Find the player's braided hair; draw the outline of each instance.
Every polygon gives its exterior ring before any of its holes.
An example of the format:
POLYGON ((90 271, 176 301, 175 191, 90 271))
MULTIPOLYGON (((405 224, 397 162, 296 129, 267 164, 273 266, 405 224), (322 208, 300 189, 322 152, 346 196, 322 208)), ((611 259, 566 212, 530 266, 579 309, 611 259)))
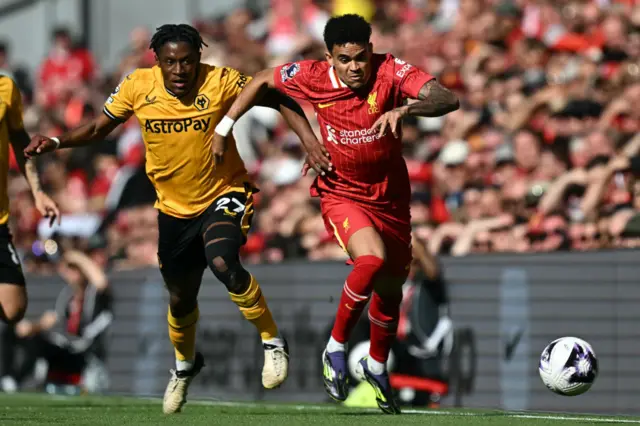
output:
POLYGON ((369 43, 372 32, 371 26, 362 16, 355 14, 347 14, 331 18, 327 23, 324 30, 324 41, 330 53, 335 45, 343 45, 348 43, 363 44, 365 45, 369 43))
POLYGON ((199 52, 203 46, 208 46, 203 40, 198 31, 193 27, 187 24, 166 24, 157 28, 155 33, 152 38, 150 44, 150 48, 158 55, 161 47, 168 42, 176 42, 183 41, 189 44, 199 52))

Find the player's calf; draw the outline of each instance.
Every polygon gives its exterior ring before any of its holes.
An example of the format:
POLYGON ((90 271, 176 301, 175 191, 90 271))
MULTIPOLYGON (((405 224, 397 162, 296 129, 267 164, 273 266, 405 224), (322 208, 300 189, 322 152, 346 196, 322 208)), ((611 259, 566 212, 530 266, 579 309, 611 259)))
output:
POLYGON ((375 277, 382 269, 384 265, 384 260, 375 256, 367 255, 356 258, 353 269, 346 279, 342 292, 329 344, 327 348, 329 352, 334 352, 338 350, 344 350, 344 345, 348 340, 352 331, 369 300, 373 287, 375 277))
POLYGON ((327 352, 344 351, 344 344, 348 341, 349 337, 370 297, 377 276, 383 270, 386 259, 385 246, 377 231, 371 226, 366 226, 353 233, 348 240, 347 248, 351 257, 354 261, 354 268, 348 276, 344 284, 330 340, 327 347, 327 352))
POLYGON ((197 302, 197 297, 203 270, 197 268, 186 272, 176 271, 171 268, 167 268, 168 261, 162 271, 166 286, 169 291, 169 308, 167 313, 168 333, 175 352, 175 369, 171 369, 171 377, 166 389, 163 401, 163 413, 168 414, 180 412, 185 403, 189 387, 193 379, 200 371, 204 365, 204 360, 201 354, 196 353, 196 332, 199 313, 197 302))
POLYGON ((369 355, 367 362, 370 370, 376 374, 382 374, 386 369, 386 364, 389 354, 391 346, 396 337, 402 297, 402 285, 405 279, 404 277, 392 278, 386 277, 382 277, 376 283, 375 289, 369 307, 370 337, 371 342, 369 355))
POLYGON ((205 248, 210 267, 215 275, 226 287, 232 300, 239 308, 244 317, 258 329, 263 343, 264 355, 264 365, 262 375, 263 386, 268 389, 276 388, 282 384, 288 375, 289 352, 286 342, 279 334, 277 326, 267 305, 266 300, 256 279, 240 264, 239 257, 240 242, 233 236, 237 234, 236 229, 233 225, 217 226, 217 236, 210 232, 206 237, 211 239, 205 243, 205 248), (229 233, 220 235, 220 231, 225 231, 229 233))
POLYGON ((348 370, 345 353, 345 345, 348 341, 352 331, 360 317, 369 300, 375 278, 385 266, 382 258, 371 255, 363 255, 355 259, 354 268, 345 281, 331 335, 323 356, 323 380, 325 389, 331 398, 338 401, 344 401, 348 395, 348 370))
POLYGON ((380 276, 376 283, 369 307, 370 337, 370 348, 369 355, 360 361, 356 369, 356 374, 361 380, 365 380, 375 389, 377 406, 386 414, 399 414, 400 410, 395 400, 394 393, 389 380, 389 376, 386 366, 392 344, 396 337, 402 297, 402 286, 405 280, 403 276, 396 277, 380 276))

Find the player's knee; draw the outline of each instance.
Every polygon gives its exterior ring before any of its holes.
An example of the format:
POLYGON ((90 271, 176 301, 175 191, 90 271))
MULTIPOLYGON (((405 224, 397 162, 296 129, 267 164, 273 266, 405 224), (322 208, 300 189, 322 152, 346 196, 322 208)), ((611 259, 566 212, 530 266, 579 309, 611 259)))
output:
POLYGON ((379 295, 381 299, 385 300, 394 301, 398 301, 402 299, 403 293, 402 288, 404 283, 404 279, 397 278, 391 277, 382 277, 375 281, 374 288, 374 292, 379 295))
POLYGON ((370 256, 375 257, 381 259, 384 264, 387 260, 387 256, 386 249, 384 245, 381 241, 372 240, 366 247, 365 249, 361 250, 362 256, 370 256))
POLYGON ((166 282, 166 285, 169 291, 169 304, 172 316, 179 318, 190 314, 197 307, 197 296, 199 288, 199 284, 195 284, 191 283, 187 280, 185 283, 183 280, 182 285, 173 284, 170 282, 166 282))
POLYGON ((5 304, 0 307, 1 311, 0 316, 5 323, 12 325, 17 323, 23 319, 25 315, 26 311, 26 301, 22 302, 19 302, 15 304, 5 304))
POLYGON ((225 237, 220 238, 216 238, 206 243, 205 249, 210 268, 214 274, 225 286, 230 293, 241 294, 245 292, 248 288, 250 277, 249 273, 241 266, 239 259, 239 252, 240 244, 235 238, 225 237))
POLYGON ((230 293, 237 294, 243 294, 248 288, 250 279, 250 275, 241 265, 236 254, 235 256, 227 256, 226 260, 223 256, 218 256, 212 259, 212 269, 214 274, 225 286, 230 293))
POLYGON ((222 274, 228 273, 228 269, 229 269, 225 261, 221 256, 216 256, 212 261, 214 269, 219 273, 222 274))
POLYGON ((381 273, 385 267, 386 259, 382 256, 368 254, 357 257, 354 262, 354 266, 357 268, 365 268, 370 271, 371 271, 372 277, 377 275, 381 273))
MULTIPOLYGON (((217 256, 212 259, 211 263, 211 267, 212 271, 216 277, 228 287, 229 287, 233 274, 229 269, 229 265, 222 256, 217 256)), ((233 269, 233 264, 231 266, 233 269)))
POLYGON ((187 294, 181 294, 170 294, 169 303, 171 315, 176 318, 180 318, 190 314, 196 309, 197 305, 197 297, 193 295, 187 294))
POLYGON ((27 307, 27 295, 25 287, 9 284, 0 284, 0 320, 8 324, 15 324, 24 318, 27 307))
POLYGON ((387 255, 386 250, 383 243, 379 245, 376 245, 370 248, 371 251, 370 256, 373 256, 378 258, 382 260, 383 263, 386 263, 388 259, 387 260, 387 255))
POLYGON ((375 229, 370 227, 366 227, 356 232, 349 240, 349 251, 351 255, 357 258, 365 256, 372 256, 380 259, 384 262, 386 262, 387 258, 386 248, 382 239, 375 229))

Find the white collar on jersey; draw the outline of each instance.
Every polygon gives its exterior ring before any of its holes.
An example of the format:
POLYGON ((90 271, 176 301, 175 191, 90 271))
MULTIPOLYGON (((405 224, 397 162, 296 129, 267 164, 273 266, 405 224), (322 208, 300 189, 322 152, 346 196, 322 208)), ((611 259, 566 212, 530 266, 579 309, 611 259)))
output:
POLYGON ((336 71, 335 71, 333 66, 331 66, 328 71, 331 82, 334 89, 345 88, 349 87, 338 77, 338 76, 336 71))

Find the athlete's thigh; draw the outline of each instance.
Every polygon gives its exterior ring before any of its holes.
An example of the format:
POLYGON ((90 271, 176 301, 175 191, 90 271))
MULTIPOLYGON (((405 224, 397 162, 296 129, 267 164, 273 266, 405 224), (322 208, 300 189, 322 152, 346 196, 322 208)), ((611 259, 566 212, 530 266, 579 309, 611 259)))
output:
POLYGON ((376 212, 371 214, 371 219, 377 228, 386 248, 387 256, 387 260, 383 271, 383 275, 394 278, 394 281, 398 281, 404 282, 408 274, 413 257, 411 243, 411 226, 409 221, 401 220, 397 218, 394 214, 385 212, 376 212))
POLYGON ((228 247, 236 247, 238 251, 241 246, 245 244, 247 236, 251 226, 254 214, 254 208, 253 189, 248 186, 243 189, 239 188, 235 190, 228 192, 218 197, 205 212, 205 217, 202 222, 200 232, 203 243, 205 247, 225 240, 229 242, 228 247))
POLYGON ((323 199, 321 203, 322 215, 327 229, 333 236, 342 249, 354 260, 358 257, 364 255, 372 255, 385 259, 385 254, 384 245, 374 224, 363 207, 351 203, 328 199, 323 199))
POLYGON ((196 290, 200 283, 206 264, 206 260, 204 256, 202 241, 199 232, 202 218, 186 219, 175 218, 159 211, 158 218, 159 239, 158 244, 158 257, 160 269, 166 284, 170 292, 180 292, 192 290, 196 290))

